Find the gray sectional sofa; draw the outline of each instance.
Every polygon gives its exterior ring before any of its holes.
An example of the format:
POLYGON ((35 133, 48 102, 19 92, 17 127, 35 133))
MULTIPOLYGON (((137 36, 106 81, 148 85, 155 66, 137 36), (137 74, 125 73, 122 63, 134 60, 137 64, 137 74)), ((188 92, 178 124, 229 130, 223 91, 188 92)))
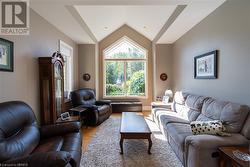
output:
POLYGON ((185 167, 217 167, 219 158, 218 147, 223 146, 230 146, 234 145, 241 146, 245 146, 249 145, 250 133, 250 115, 248 106, 218 100, 208 97, 201 96, 180 92, 176 92, 174 98, 172 106, 168 109, 164 108, 156 108, 152 109, 153 119, 167 139, 173 150, 185 167), (227 137, 212 135, 193 135, 191 129, 190 122, 195 121, 221 120, 226 128, 226 131, 232 135, 227 137))

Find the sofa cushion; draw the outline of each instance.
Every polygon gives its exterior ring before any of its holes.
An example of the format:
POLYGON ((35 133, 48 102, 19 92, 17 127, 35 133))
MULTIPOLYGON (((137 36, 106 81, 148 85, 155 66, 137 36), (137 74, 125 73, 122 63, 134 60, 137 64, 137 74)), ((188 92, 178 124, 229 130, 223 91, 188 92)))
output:
POLYGON ((196 121, 211 121, 215 119, 212 119, 208 117, 207 117, 203 114, 202 113, 197 117, 196 121))
POLYGON ((190 95, 192 94, 188 95, 186 101, 185 100, 185 105, 190 109, 197 111, 201 111, 204 100, 208 98, 207 97, 195 95, 190 95))
POLYGON ((153 108, 151 112, 152 112, 152 114, 154 121, 158 126, 159 128, 160 124, 160 117, 167 114, 168 113, 170 112, 173 113, 171 112, 176 113, 168 109, 164 108, 153 108))
POLYGON ((70 154, 71 158, 71 164, 74 164, 74 166, 79 166, 81 155, 81 142, 82 144, 81 137, 81 133, 80 132, 70 133, 63 135, 65 136, 59 136, 42 139, 39 145, 33 152, 34 153, 48 153, 54 151, 60 151, 58 152, 64 151, 70 154))
MULTIPOLYGON (((184 142, 187 135, 188 136, 193 135, 191 130, 191 126, 189 124, 175 123, 170 123, 166 126, 168 133, 168 135, 173 137, 176 143, 177 144, 182 146, 184 146, 184 142)), ((185 147, 181 147, 183 148, 185 147)))
POLYGON ((192 133, 191 128, 189 124, 175 123, 169 123, 164 129, 165 133, 167 133, 169 143, 174 151, 177 155, 180 160, 184 163, 184 154, 185 138, 188 136, 192 135, 192 133))
POLYGON ((177 91, 174 96, 174 102, 180 104, 185 104, 186 99, 189 94, 179 91, 177 91))
POLYGON ((250 114, 248 114, 248 118, 247 118, 241 131, 242 136, 243 135, 248 139, 250 139, 250 114))
POLYGON ((185 101, 188 95, 187 93, 184 93, 180 91, 179 91, 175 93, 172 106, 171 107, 172 110, 176 112, 178 112, 182 111, 183 107, 184 107, 185 101))
POLYGON ((61 151, 69 151, 67 152, 74 151, 79 151, 80 153, 81 149, 81 142, 82 144, 81 137, 81 133, 79 132, 77 133, 69 133, 63 136, 63 143, 61 149, 61 151))
POLYGON ((227 103, 227 102, 216 100, 212 98, 208 98, 204 103, 204 104, 202 108, 202 114, 206 117, 210 118, 212 120, 220 120, 221 111, 222 111, 224 107, 227 103))
POLYGON ((159 126, 157 127, 163 128, 161 127, 167 126, 165 125, 172 122, 185 123, 190 124, 188 123, 190 122, 182 117, 182 116, 175 112, 165 108, 153 108, 152 111, 152 115, 154 119, 154 122, 159 126))
POLYGON ((191 122, 196 120, 201 113, 201 112, 191 109, 189 109, 185 114, 185 116, 183 117, 185 117, 191 122))
POLYGON ((55 136, 57 137, 52 137, 41 140, 38 146, 33 152, 33 153, 40 152, 58 151, 60 151, 63 144, 63 137, 61 136, 55 136))
POLYGON ((33 151, 36 152, 42 152, 59 151, 81 151, 81 136, 80 132, 75 132, 77 133, 69 133, 63 136, 58 136, 54 137, 46 138, 40 141, 39 146, 33 151))
POLYGON ((249 108, 246 106, 230 102, 228 102, 212 99, 213 98, 209 98, 204 101, 204 104, 202 108, 202 117, 201 115, 196 119, 201 121, 208 120, 221 120, 225 126, 226 128, 226 132, 235 133, 239 133, 242 128, 244 122, 249 111, 249 108))
POLYGON ((224 121, 224 125, 225 125, 227 131, 229 132, 236 133, 240 132, 248 114, 249 110, 249 109, 247 106, 234 103, 227 103, 227 104, 223 109, 221 113, 220 120, 224 121))
MULTIPOLYGON (((183 117, 188 120, 191 121, 193 121, 197 119, 197 118, 200 114, 203 103, 206 98, 207 97, 195 95, 189 94, 186 99, 185 102, 185 103, 182 108, 176 111, 178 113, 183 117)), ((177 105, 178 107, 178 104, 177 105)))
POLYGON ((168 112, 167 114, 163 115, 160 117, 160 121, 163 126, 165 126, 169 123, 180 123, 189 124, 189 121, 180 116, 178 113, 172 112, 168 112))
POLYGON ((173 103, 173 104, 171 105, 175 107, 171 107, 175 109, 172 109, 172 111, 176 112, 182 115, 183 115, 184 111, 185 113, 187 109, 184 104, 173 103))

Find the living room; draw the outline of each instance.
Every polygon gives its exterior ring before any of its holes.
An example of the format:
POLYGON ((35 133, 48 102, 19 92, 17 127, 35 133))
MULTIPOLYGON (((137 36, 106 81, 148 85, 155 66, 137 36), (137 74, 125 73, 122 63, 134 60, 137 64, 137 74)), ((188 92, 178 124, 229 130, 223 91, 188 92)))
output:
POLYGON ((132 1, 94 0, 46 0, 12 1, 5 0, 1 2, 0 63, 0 166, 159 166, 185 166, 189 167, 210 166, 249 166, 250 112, 250 0, 170 0, 136 0, 132 1), (215 130, 210 130, 208 126, 216 125, 215 130), (19 26, 25 22, 24 27, 19 26))

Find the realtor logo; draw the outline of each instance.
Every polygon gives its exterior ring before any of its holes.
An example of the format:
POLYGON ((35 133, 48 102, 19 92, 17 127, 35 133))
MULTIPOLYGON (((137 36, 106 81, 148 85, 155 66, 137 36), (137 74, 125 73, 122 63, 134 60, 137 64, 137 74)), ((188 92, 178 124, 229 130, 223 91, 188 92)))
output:
POLYGON ((26 0, 25 1, 11 0, 6 1, 4 0, 5 1, 0 1, 1 17, 1 27, 0 34, 3 35, 28 35, 29 33, 29 2, 26 0))

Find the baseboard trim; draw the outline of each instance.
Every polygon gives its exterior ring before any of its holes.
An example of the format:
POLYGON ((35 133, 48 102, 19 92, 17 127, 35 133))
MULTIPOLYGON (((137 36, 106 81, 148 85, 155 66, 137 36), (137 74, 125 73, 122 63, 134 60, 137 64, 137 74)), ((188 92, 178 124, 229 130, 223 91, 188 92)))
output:
POLYGON ((142 110, 143 108, 143 111, 150 111, 151 110, 151 106, 143 106, 142 110))

